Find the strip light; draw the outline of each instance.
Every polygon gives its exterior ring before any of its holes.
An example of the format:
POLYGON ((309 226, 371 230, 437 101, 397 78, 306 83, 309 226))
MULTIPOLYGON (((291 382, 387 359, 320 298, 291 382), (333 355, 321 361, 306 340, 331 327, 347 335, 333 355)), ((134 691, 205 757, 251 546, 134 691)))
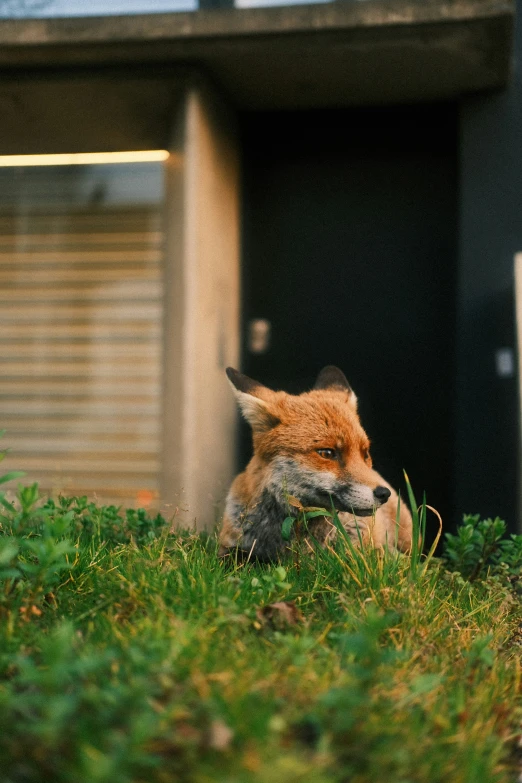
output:
POLYGON ((160 162, 167 160, 170 153, 166 150, 139 150, 137 151, 99 152, 81 153, 16 155, 0 155, 0 167, 52 166, 70 165, 105 164, 160 162))

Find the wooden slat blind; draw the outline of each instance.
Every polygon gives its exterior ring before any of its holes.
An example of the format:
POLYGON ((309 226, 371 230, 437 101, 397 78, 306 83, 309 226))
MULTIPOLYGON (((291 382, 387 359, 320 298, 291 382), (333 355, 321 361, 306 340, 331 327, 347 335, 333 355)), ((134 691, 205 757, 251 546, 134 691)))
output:
POLYGON ((125 206, 61 206, 44 210, 41 205, 20 216, 20 210, 0 203, 0 428, 7 429, 4 445, 13 448, 8 467, 26 470, 30 481, 38 480, 45 491, 97 497, 100 501, 131 505, 154 505, 158 497, 160 446, 162 322, 162 233, 160 204, 125 206))

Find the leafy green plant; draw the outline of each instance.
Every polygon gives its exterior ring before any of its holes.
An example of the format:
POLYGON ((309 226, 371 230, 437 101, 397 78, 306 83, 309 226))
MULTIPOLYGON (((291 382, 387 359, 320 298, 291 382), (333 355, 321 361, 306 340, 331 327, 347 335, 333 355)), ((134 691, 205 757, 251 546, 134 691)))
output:
POLYGON ((19 544, 16 538, 11 536, 0 537, 0 584, 5 581, 19 577, 21 573, 19 569, 17 560, 19 551, 19 544))
POLYGON ((281 565, 270 567, 267 572, 257 576, 252 577, 251 582, 251 586, 256 590, 258 594, 269 598, 274 594, 288 591, 291 587, 290 583, 286 581, 287 575, 287 570, 281 565))
POLYGON ((481 519, 480 515, 464 515, 463 523, 454 534, 446 532, 442 559, 446 566, 450 570, 459 572, 464 578, 473 581, 483 578, 489 573, 505 573, 508 577, 519 576, 522 571, 522 536, 513 534, 506 538, 506 523, 498 517, 494 519, 481 519))
MULTIPOLYGON (((0 475, 0 486, 15 479, 23 477, 26 473, 19 471, 11 471, 4 474, 0 475)), ((0 491, 0 505, 4 506, 7 510, 11 510, 11 504, 5 499, 5 492, 0 491)), ((0 463, 4 460, 9 452, 8 448, 0 451, 0 463)), ((5 429, 0 431, 0 438, 4 436, 5 433, 5 429)))
POLYGON ((149 673, 133 663, 133 658, 139 660, 144 654, 137 643, 124 650, 107 647, 102 650, 82 650, 82 644, 70 622, 59 626, 42 641, 39 653, 20 653, 13 660, 15 675, 5 680, 0 693, 0 756, 2 760, 2 780, 17 782, 52 780, 63 783, 73 780, 97 781, 101 783, 129 783, 134 779, 148 780, 160 761, 161 741, 165 746, 165 750, 178 757, 182 772, 183 756, 191 753, 190 743, 184 750, 175 737, 167 738, 161 711, 153 700, 159 691, 152 660, 149 673), (157 752, 148 746, 154 737, 157 752), (131 681, 126 680, 129 670, 132 674, 131 681))
POLYGON ((37 483, 26 487, 19 485, 14 501, 3 501, 3 512, 0 516, 0 602, 6 606, 13 602, 11 596, 15 595, 18 608, 23 614, 28 611, 39 612, 39 606, 52 592, 61 579, 63 573, 70 570, 77 550, 71 539, 73 512, 47 508, 39 505, 40 499, 37 483))
POLYGON ((86 496, 69 498, 59 496, 57 500, 49 499, 43 504, 43 511, 48 510, 52 512, 70 510, 74 517, 74 525, 76 533, 86 540, 94 538, 98 540, 102 540, 111 545, 126 543, 133 541, 137 544, 141 545, 153 540, 165 532, 167 528, 167 522, 159 513, 151 516, 143 509, 128 509, 124 510, 120 507, 112 505, 100 505, 88 500, 86 496))
POLYGON ((72 572, 81 551, 90 552, 91 556, 102 546, 116 546, 131 542, 142 545, 154 540, 166 530, 166 522, 160 515, 150 516, 142 509, 122 511, 116 506, 99 506, 83 497, 73 498, 44 499, 40 496, 38 483, 27 486, 19 485, 13 501, 3 498, 0 520, 0 603, 9 604, 15 595, 19 612, 39 612, 43 601, 57 598, 54 594, 65 574, 72 572))

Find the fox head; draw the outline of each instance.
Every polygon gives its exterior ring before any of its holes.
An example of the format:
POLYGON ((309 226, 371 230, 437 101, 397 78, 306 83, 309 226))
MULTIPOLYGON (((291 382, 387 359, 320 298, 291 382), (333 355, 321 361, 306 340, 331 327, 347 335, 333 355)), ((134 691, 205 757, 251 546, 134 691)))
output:
POLYGON ((252 427, 254 452, 260 479, 268 490, 282 501, 285 493, 295 496, 306 506, 330 507, 332 503, 338 511, 352 512, 359 516, 368 516, 389 499, 390 491, 372 468, 369 439, 360 422, 357 410, 357 399, 343 373, 337 367, 327 366, 320 372, 313 390, 296 396, 272 390, 231 368, 226 370, 243 415, 252 427))

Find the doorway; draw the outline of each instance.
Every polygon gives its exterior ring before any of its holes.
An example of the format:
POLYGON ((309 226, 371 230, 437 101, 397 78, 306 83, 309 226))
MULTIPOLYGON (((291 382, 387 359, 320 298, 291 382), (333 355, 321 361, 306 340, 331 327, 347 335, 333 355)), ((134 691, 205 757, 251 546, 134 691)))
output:
MULTIPOLYGON (((395 486, 404 491, 402 469, 406 469, 419 500, 425 490, 428 503, 438 508, 447 523, 453 515, 452 481, 454 392, 454 346, 457 239, 457 113, 454 105, 440 105, 308 112, 250 114, 242 117, 244 226, 243 231, 243 372, 269 386, 297 393, 312 387, 319 369, 333 363, 344 371, 358 397, 362 423, 371 438, 374 466, 395 486), (253 319, 265 319, 271 327, 267 350, 253 353, 249 348, 248 330, 253 319)), ((250 438, 246 428, 242 430, 239 456, 243 465, 249 456, 250 438)))

